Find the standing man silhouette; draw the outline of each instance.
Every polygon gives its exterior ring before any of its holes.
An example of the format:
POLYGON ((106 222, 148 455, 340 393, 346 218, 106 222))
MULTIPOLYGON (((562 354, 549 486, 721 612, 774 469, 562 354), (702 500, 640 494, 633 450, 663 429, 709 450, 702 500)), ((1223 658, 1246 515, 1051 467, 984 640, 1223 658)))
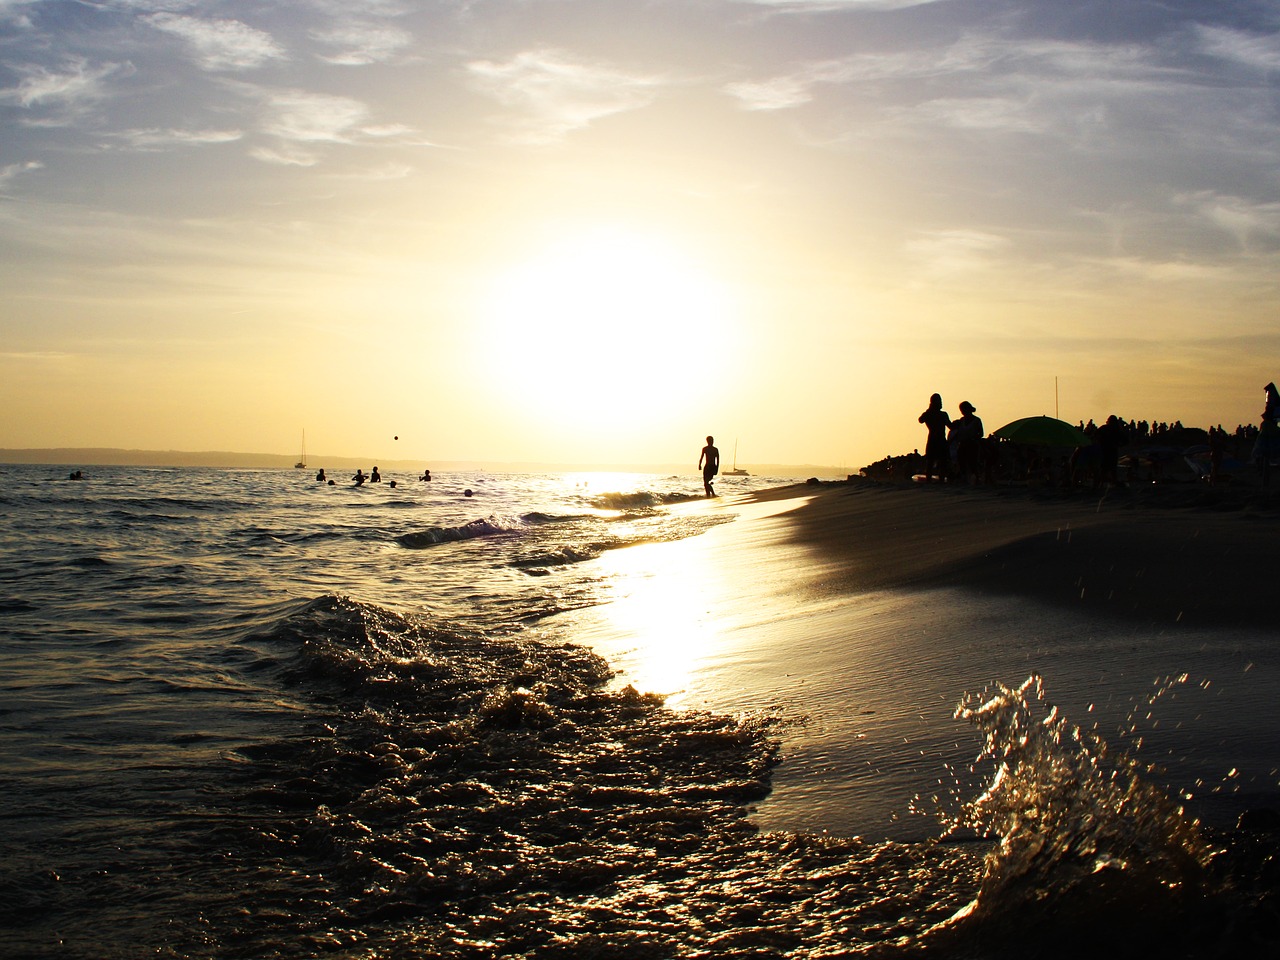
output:
POLYGON ((709 435, 706 437, 707 443, 701 452, 698 466, 702 469, 703 473, 705 496, 710 497, 716 496, 712 483, 714 477, 718 474, 719 466, 719 451, 714 445, 714 437, 709 435))

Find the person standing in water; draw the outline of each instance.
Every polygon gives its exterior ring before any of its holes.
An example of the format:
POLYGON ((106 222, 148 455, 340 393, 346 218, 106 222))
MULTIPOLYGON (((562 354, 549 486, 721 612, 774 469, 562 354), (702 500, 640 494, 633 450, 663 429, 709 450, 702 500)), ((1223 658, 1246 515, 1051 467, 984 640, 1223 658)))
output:
POLYGON ((703 471, 703 475, 705 496, 712 497, 716 496, 712 483, 713 479, 717 475, 719 467, 719 451, 714 445, 714 437, 709 435, 706 438, 706 446, 702 449, 698 466, 703 471))
POLYGON ((942 397, 936 393, 931 396, 928 408, 918 417, 918 422, 925 424, 928 430, 924 461, 924 474, 925 482, 930 482, 935 472, 940 480, 946 480, 950 471, 950 456, 947 430, 951 423, 950 417, 942 408, 942 397))

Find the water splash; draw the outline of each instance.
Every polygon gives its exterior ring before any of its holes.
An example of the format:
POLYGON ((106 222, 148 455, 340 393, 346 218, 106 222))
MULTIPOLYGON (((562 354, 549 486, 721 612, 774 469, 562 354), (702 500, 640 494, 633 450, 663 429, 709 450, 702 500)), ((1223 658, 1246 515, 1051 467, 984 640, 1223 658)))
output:
POLYGON ((974 935, 990 945, 1020 942, 1035 956, 1064 956, 1105 943, 1112 950, 1125 943, 1170 947, 1174 929, 1181 944, 1189 936, 1187 920, 1204 912, 1215 891, 1210 869, 1216 850, 1203 838, 1200 824, 1146 778, 1150 770, 1128 752, 1113 750, 1098 733, 1079 729, 1047 700, 1041 677, 1032 676, 1016 689, 997 684, 993 692, 963 697, 955 716, 968 721, 982 734, 980 761, 995 765, 988 787, 951 821, 953 831, 972 830, 997 841, 987 859, 976 899, 933 935, 949 939, 961 934, 970 944, 974 935))

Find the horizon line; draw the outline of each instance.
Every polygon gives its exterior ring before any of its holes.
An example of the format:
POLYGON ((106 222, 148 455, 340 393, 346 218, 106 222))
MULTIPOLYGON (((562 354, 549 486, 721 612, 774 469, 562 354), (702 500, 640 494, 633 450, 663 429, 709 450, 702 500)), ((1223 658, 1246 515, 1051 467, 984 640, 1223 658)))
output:
MULTIPOLYGON (((34 466, 133 466, 254 468, 261 469, 297 469, 297 455, 235 452, 231 451, 191 451, 109 447, 27 447, 23 448, 0 448, 0 464, 34 466)), ((508 461, 489 459, 430 460, 423 458, 382 459, 347 455, 337 456, 306 455, 306 469, 355 467, 372 463, 385 464, 381 469, 422 469, 424 465, 433 470, 484 469, 506 472, 593 472, 670 473, 698 472, 692 464, 669 462, 645 463, 596 463, 541 461, 508 461)), ((836 465, 759 463, 739 465, 757 475, 789 476, 818 472, 846 476, 851 468, 836 465)))

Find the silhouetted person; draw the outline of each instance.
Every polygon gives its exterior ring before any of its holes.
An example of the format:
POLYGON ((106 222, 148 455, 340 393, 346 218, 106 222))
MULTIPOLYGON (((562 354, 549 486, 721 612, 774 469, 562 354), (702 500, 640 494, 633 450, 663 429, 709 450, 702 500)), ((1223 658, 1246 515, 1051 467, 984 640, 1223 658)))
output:
POLYGON ((1118 484, 1118 468, 1119 450, 1128 440, 1127 426, 1116 416, 1111 414, 1103 425, 1097 428, 1094 439, 1101 451, 1100 478, 1103 483, 1118 484))
POLYGON ((367 478, 363 473, 362 469, 358 467, 356 474, 351 478, 357 486, 364 484, 367 478))
POLYGON ((369 480, 373 483, 379 483, 382 479, 377 466, 375 465, 372 470, 369 480))
POLYGON ((424 469, 424 474, 420 477, 420 481, 432 481, 431 473, 429 469, 424 469))
POLYGON ((1254 450, 1254 459, 1260 466, 1264 487, 1269 486, 1271 461, 1280 455, 1280 392, 1273 381, 1264 387, 1265 404, 1254 450))
POLYGON ((716 496, 712 483, 713 479, 717 475, 719 467, 719 451, 714 445, 714 436, 707 435, 707 443, 701 452, 698 467, 702 469, 703 475, 705 496, 712 497, 716 496))
POLYGON ((981 446, 984 435, 984 428, 981 420, 976 415, 976 409, 968 400, 960 402, 961 418, 951 423, 950 439, 955 442, 958 473, 962 481, 966 483, 982 474, 981 453, 981 446))
POLYGON ((936 393, 931 396, 928 408, 917 419, 928 428, 925 452, 924 465, 925 482, 929 482, 936 473, 940 480, 945 480, 949 472, 950 455, 947 434, 947 429, 951 424, 950 416, 942 409, 942 397, 936 393))
POLYGON ((320 468, 315 478, 315 480, 319 482, 323 482, 327 480, 326 474, 324 468, 320 468))

